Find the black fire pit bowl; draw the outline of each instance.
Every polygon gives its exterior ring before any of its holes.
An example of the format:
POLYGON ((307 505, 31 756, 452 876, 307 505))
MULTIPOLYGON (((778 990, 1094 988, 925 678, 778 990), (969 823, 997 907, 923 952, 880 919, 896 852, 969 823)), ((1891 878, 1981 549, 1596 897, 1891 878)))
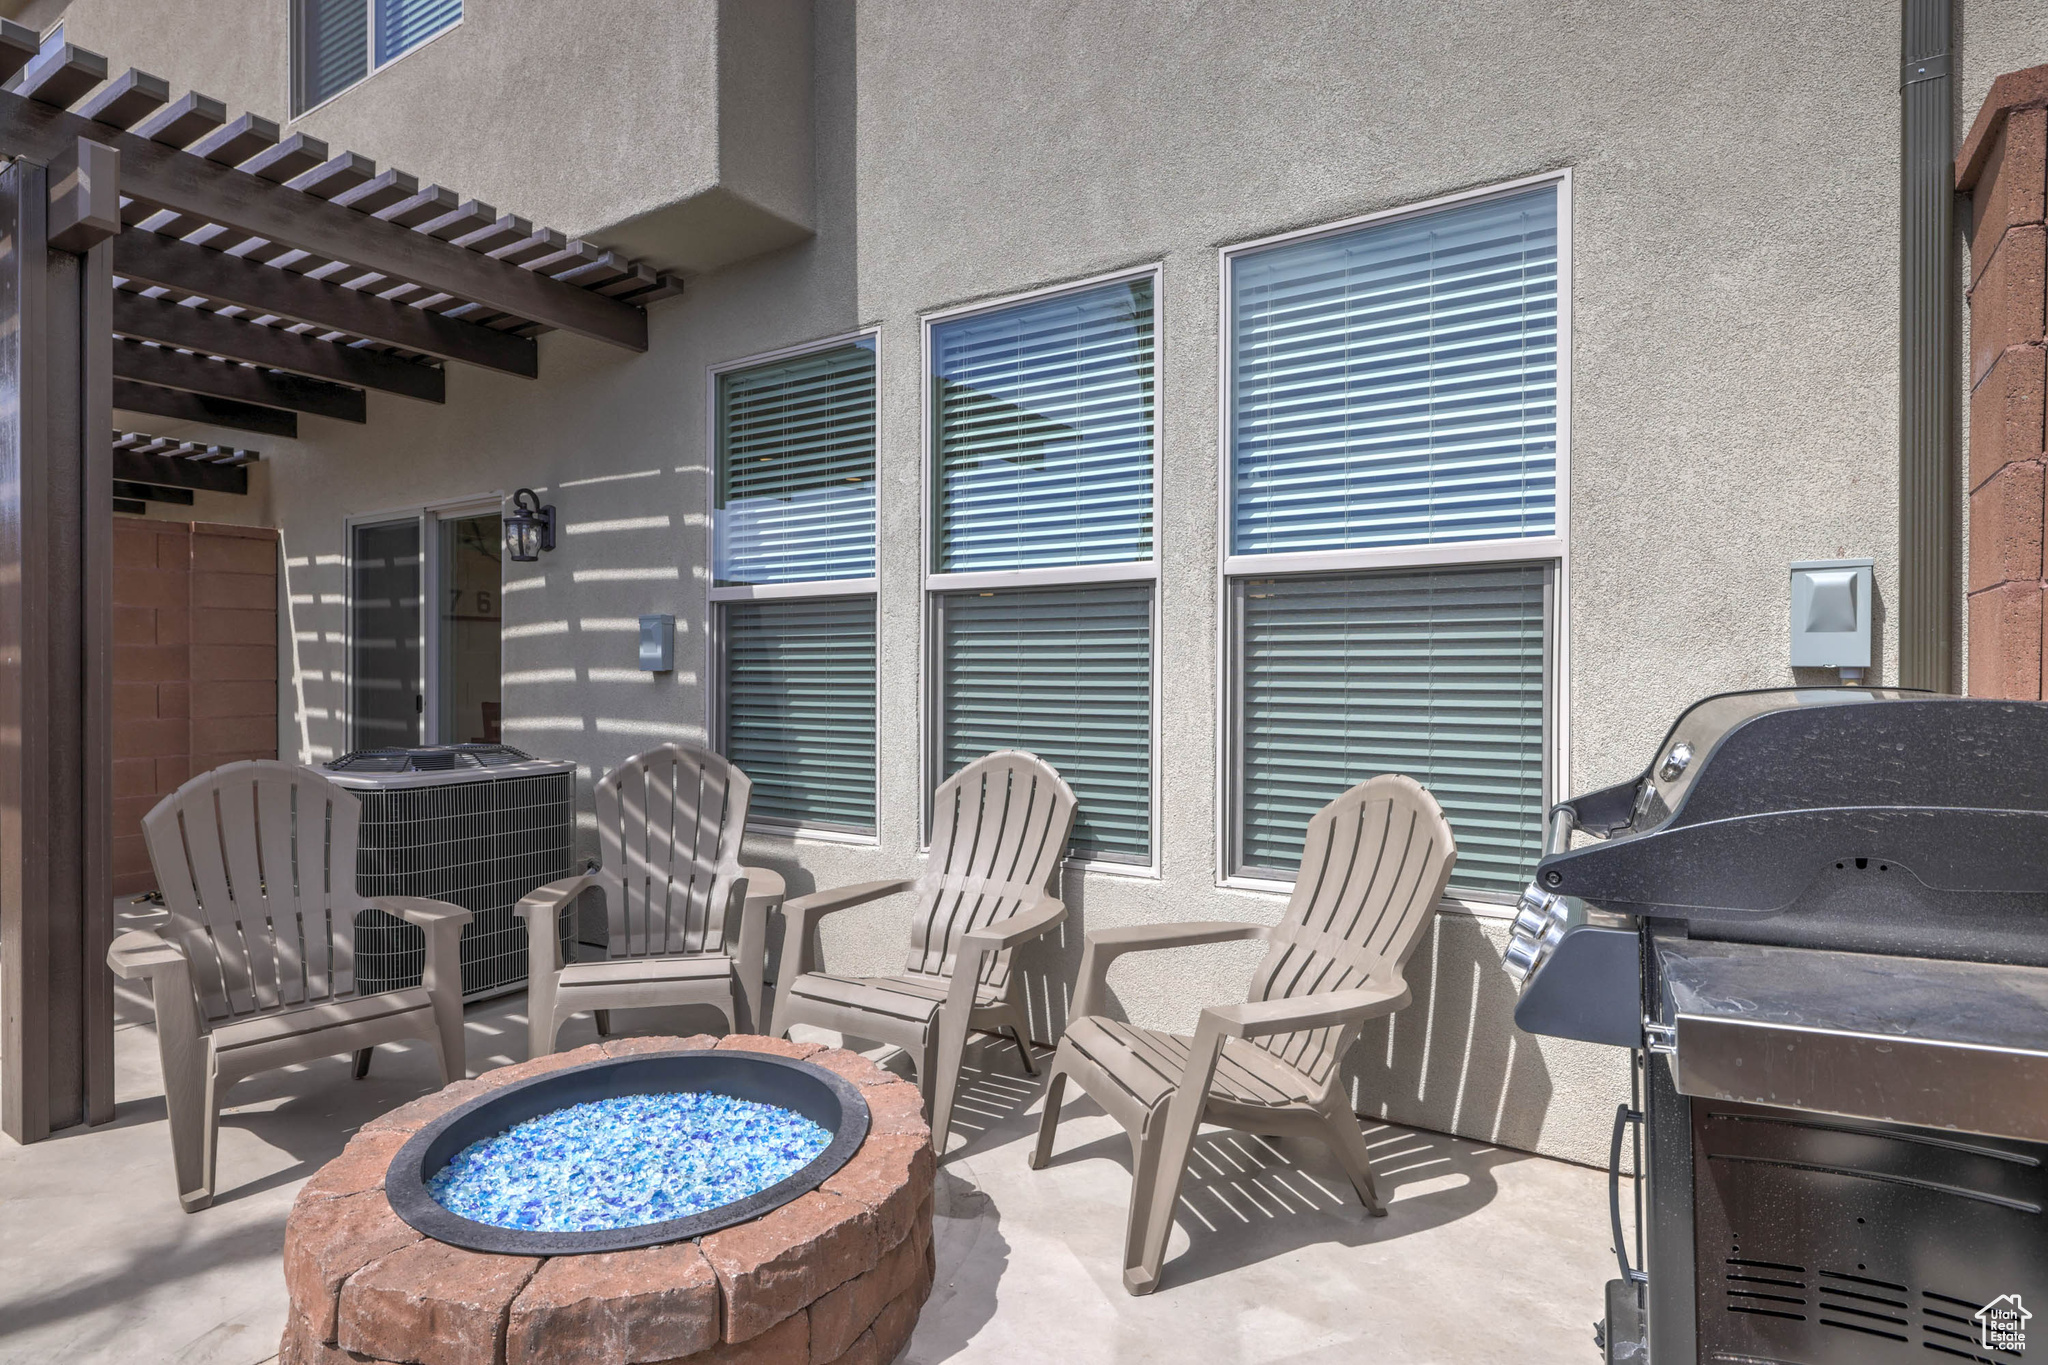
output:
POLYGON ((618 1251, 693 1238, 756 1218, 817 1188, 849 1160, 866 1139, 871 1116, 856 1086, 824 1068, 767 1054, 734 1050, 692 1050, 637 1055, 561 1069, 502 1087, 468 1102, 435 1120, 407 1141, 387 1168, 386 1191, 391 1206, 405 1222, 434 1240, 480 1252, 541 1257, 618 1251), (749 1197, 681 1219, 606 1230, 569 1232, 520 1230, 480 1223, 450 1212, 431 1196, 426 1184, 459 1150, 522 1122, 571 1105, 627 1095, 667 1092, 711 1093, 776 1106, 801 1114, 834 1134, 827 1150, 795 1174, 749 1197))

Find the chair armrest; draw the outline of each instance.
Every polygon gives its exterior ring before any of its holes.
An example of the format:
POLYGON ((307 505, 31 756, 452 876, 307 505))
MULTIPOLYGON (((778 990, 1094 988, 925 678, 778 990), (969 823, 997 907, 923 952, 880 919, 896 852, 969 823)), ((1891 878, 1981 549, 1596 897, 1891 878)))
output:
POLYGON ((1051 896, 1043 896, 1030 907, 1008 918, 962 935, 959 941, 959 951, 962 955, 972 949, 984 952, 1002 951, 1042 934, 1064 921, 1068 912, 1063 902, 1051 896))
POLYGON ((516 904, 515 913, 530 922, 536 914, 557 912, 564 903, 575 898, 598 880, 598 873, 590 872, 575 875, 546 884, 531 891, 516 904))
POLYGON ((786 897, 786 883, 782 874, 772 869, 756 867, 741 867, 741 874, 746 880, 746 904, 751 905, 757 903, 769 904, 784 901, 786 897))
POLYGON ((107 961, 109 968, 124 981, 189 972, 189 960, 182 949, 150 930, 130 930, 117 937, 109 947, 107 961))
POLYGON ((473 917, 472 912, 448 902, 427 897, 396 896, 371 898, 368 903, 373 907, 426 930, 445 922, 451 922, 459 926, 469 924, 473 917))
POLYGON ((1405 982, 1387 986, 1372 986, 1307 995, 1299 997, 1207 1007, 1201 1012, 1205 1020, 1213 1020, 1219 1032, 1227 1036, 1249 1039, 1273 1034, 1344 1025, 1387 1014, 1406 1006, 1413 996, 1405 982))
POLYGON ((911 889, 916 885, 915 879, 901 878, 874 881, 814 892, 786 901, 782 908, 786 917, 814 922, 826 915, 911 889))
POLYGON ((889 879, 818 891, 784 901, 782 908, 784 919, 784 946, 778 966, 778 981, 782 990, 798 975, 813 969, 812 938, 816 925, 823 916, 914 888, 914 879, 889 879))
POLYGON ((1127 926, 1088 931, 1071 1011, 1072 1018, 1098 1014, 1108 968, 1115 959, 1125 953, 1265 938, 1269 926, 1239 922, 1186 922, 1127 926))
POLYGON ((1269 926, 1240 922, 1183 922, 1177 923, 1134 925, 1091 930, 1086 936, 1087 945, 1102 955, 1112 957, 1127 952, 1171 948, 1264 937, 1269 926))

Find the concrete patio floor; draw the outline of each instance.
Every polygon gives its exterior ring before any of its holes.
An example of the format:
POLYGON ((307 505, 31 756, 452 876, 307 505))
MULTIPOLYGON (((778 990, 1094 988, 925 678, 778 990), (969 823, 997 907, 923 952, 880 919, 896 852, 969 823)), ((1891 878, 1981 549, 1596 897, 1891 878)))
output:
MULTIPOLYGON (((902 1363, 995 1362, 1444 1362, 1587 1363, 1598 1359, 1590 1330, 1611 1265, 1603 1173, 1425 1132, 1378 1126, 1369 1133, 1389 1217, 1368 1220, 1320 1147, 1212 1132, 1201 1138, 1159 1293, 1138 1300, 1123 1293, 1119 1273, 1130 1159, 1119 1129, 1084 1099, 1070 1098, 1053 1165, 1034 1173, 1024 1163, 1042 1097, 1041 1083, 1024 1077, 1011 1047, 974 1049, 951 1156, 939 1174, 936 1286, 902 1363)), ((124 987, 119 1006, 117 1119, 106 1127, 67 1131, 27 1149, 0 1139, 0 1363, 164 1362, 168 1365, 257 1365, 274 1357, 285 1307, 279 1257, 286 1214, 298 1188, 366 1120, 434 1087, 434 1062, 425 1047, 379 1049, 371 1078, 356 1083, 341 1056, 237 1085, 222 1124, 217 1202, 189 1217, 176 1201, 148 1003, 124 987)), ((515 996, 469 1009, 469 1063, 473 1072, 525 1056, 523 1001, 515 996)), ((684 1011, 617 1012, 620 1032, 689 1033, 709 1021, 684 1011)), ((565 1048, 596 1038, 583 1017, 564 1029, 565 1048)))

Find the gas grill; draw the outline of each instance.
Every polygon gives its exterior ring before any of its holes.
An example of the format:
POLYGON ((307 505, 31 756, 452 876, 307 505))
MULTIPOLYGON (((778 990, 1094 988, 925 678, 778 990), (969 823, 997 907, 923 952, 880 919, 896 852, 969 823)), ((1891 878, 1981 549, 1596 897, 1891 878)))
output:
POLYGON ((2046 1357, 2048 1275, 2048 706, 1881 689, 1827 688, 1720 694, 1680 716, 1641 777, 1557 805, 1534 881, 1520 903, 1503 966, 1521 985, 1515 1020, 1524 1030, 1631 1049, 1635 1099, 1615 1117, 1609 1194, 1619 1277, 1608 1284, 1601 1336, 1606 1360, 1668 1365, 1868 1365, 1962 1359, 2002 1364, 2046 1357))

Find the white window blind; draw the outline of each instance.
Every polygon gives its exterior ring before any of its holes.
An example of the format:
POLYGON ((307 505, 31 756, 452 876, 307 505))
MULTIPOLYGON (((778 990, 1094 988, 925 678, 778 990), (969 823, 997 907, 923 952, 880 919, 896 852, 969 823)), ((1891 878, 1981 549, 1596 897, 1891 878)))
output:
POLYGON ((377 20, 376 60, 378 65, 391 61, 457 22, 462 15, 462 0, 376 0, 377 20))
POLYGON ((1546 187, 1236 256, 1231 260, 1233 501, 1232 554, 1294 553, 1556 535, 1558 295, 1557 189, 1546 187))
POLYGON ((719 377, 717 422, 720 457, 714 549, 717 584, 763 584, 873 577, 875 570, 875 355, 870 338, 858 343, 724 375, 719 377))
POLYGON ((941 653, 938 752, 943 776, 994 750, 1025 749, 1053 764, 1073 789, 1079 805, 1070 851, 1077 856, 1134 863, 1150 862, 1151 609, 1149 584, 948 594, 937 599, 941 653))
POLYGON ((1546 566, 1514 565, 1239 581, 1236 586, 1242 656, 1238 864, 1244 871, 1294 877, 1308 820, 1323 804, 1356 783, 1382 773, 1405 773, 1428 788, 1446 811, 1459 844, 1454 887, 1512 894, 1525 885, 1541 843, 1545 790, 1546 566))
POLYGON ((1153 281, 1149 276, 933 325, 931 338, 936 459, 934 569, 940 572, 979 572, 1134 561, 1151 558, 1153 539, 1153 281))
POLYGON ((724 753, 753 780, 750 816, 795 825, 872 832, 875 826, 875 605, 872 596, 723 603, 725 677, 724 753))

